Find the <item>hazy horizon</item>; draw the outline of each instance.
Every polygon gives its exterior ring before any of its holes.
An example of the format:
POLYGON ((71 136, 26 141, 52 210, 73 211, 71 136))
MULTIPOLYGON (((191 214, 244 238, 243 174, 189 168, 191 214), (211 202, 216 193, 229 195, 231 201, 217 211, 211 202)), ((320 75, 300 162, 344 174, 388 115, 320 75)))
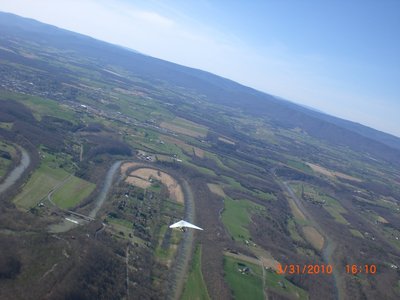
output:
POLYGON ((316 1, 307 1, 300 3, 289 1, 284 3, 272 2, 233 3, 224 1, 215 2, 177 1, 97 1, 92 0, 74 1, 12 1, 4 0, 0 5, 0 10, 30 18, 138 51, 143 54, 213 73, 267 93, 322 112, 368 126, 400 137, 400 122, 398 116, 400 109, 399 97, 400 93, 397 80, 400 76, 400 42, 394 38, 400 27, 400 3, 391 0, 380 4, 368 1, 354 1, 350 3, 323 4, 316 1))

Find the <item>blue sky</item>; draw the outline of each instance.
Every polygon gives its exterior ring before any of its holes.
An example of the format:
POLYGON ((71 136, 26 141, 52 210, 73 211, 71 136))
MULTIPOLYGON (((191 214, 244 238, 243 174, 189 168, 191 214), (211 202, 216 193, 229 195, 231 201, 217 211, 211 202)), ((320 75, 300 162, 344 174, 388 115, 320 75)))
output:
POLYGON ((330 114, 355 121, 400 137, 400 0, 350 0, 322 1, 318 0, 222 1, 182 0, 178 1, 78 0, 1 0, 0 10, 11 12, 85 34, 134 49, 149 55, 212 72, 266 92, 321 110, 330 114))

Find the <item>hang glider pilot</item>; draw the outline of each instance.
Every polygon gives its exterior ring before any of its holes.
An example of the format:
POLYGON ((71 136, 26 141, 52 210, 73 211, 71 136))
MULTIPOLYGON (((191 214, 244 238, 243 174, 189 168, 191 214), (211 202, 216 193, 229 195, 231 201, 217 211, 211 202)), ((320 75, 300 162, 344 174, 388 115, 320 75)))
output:
POLYGON ((169 228, 178 228, 183 232, 184 232, 188 229, 186 228, 191 228, 199 230, 203 230, 203 229, 197 226, 183 220, 180 221, 169 226, 169 228))

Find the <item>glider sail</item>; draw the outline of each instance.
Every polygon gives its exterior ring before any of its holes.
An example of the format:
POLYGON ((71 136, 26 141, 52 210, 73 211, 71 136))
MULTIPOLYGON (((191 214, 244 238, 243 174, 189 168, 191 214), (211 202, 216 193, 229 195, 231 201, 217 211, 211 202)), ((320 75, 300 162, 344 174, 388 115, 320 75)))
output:
POLYGON ((203 229, 197 226, 183 220, 180 221, 169 226, 169 228, 181 228, 181 229, 185 227, 190 228, 196 229, 199 230, 203 230, 203 229))

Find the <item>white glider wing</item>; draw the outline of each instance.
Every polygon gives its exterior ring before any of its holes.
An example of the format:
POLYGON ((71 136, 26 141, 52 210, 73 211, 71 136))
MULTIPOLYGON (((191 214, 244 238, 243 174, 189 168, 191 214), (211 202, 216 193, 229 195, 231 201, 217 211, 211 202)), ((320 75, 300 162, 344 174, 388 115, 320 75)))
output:
POLYGON ((184 227, 191 228, 199 230, 203 230, 203 229, 190 223, 183 220, 180 221, 169 226, 169 228, 182 228, 184 227))

